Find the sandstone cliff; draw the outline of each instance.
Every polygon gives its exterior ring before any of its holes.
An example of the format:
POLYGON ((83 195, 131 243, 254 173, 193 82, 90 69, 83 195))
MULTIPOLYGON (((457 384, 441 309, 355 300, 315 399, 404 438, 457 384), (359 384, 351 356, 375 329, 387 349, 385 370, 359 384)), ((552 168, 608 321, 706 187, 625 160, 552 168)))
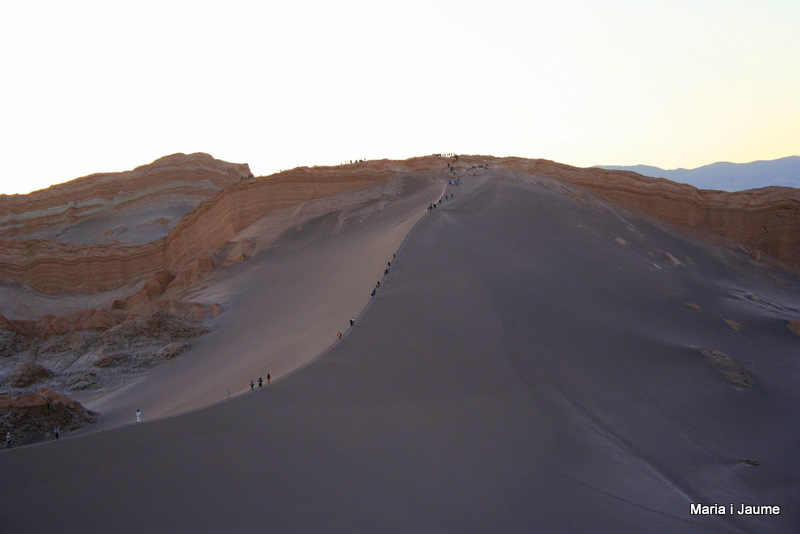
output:
MULTIPOLYGON (((0 237, 12 237, 16 236, 61 238, 64 229, 95 219, 112 212, 117 214, 124 210, 132 211, 165 204, 178 204, 184 213, 192 210, 203 200, 213 197, 222 188, 243 178, 252 176, 248 164, 233 164, 217 160, 206 154, 175 154, 126 172, 95 174, 23 195, 0 195, 0 237), (47 230, 44 235, 36 235, 47 230)), ((119 233, 112 228, 107 228, 107 236, 119 233)), ((154 217, 154 222, 163 222, 154 217)))
MULTIPOLYGON (((367 162, 346 167, 301 168, 264 178, 238 179, 183 217, 167 236, 151 242, 133 245, 114 243, 78 244, 39 239, 0 238, 0 280, 23 283, 48 296, 67 293, 94 293, 114 289, 134 280, 144 279, 161 270, 168 270, 176 274, 186 269, 193 271, 208 269, 208 253, 227 244, 236 234, 272 211, 364 186, 387 179, 395 173, 433 166, 437 162, 429 161, 427 165, 415 165, 402 162, 367 162)), ((31 216, 32 225, 38 228, 44 222, 31 216)), ((23 213, 18 220, 26 220, 23 213)), ((205 155, 194 155, 205 159, 205 155)))

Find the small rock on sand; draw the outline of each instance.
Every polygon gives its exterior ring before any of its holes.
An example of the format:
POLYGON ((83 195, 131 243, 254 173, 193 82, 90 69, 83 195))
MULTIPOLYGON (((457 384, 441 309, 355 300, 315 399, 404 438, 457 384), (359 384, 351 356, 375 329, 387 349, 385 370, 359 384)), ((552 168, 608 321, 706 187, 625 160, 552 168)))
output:
POLYGON ((724 319, 725 323, 734 330, 740 330, 742 327, 742 325, 736 322, 729 319, 724 319))
POLYGON ((745 370, 740 366, 729 356, 717 350, 708 348, 701 348, 700 351, 705 357, 707 361, 715 367, 725 378, 729 382, 738 387, 746 389, 751 388, 753 384, 752 380, 745 370))
POLYGON ((787 327, 798 336, 800 336, 800 321, 792 319, 790 319, 787 323, 787 327))

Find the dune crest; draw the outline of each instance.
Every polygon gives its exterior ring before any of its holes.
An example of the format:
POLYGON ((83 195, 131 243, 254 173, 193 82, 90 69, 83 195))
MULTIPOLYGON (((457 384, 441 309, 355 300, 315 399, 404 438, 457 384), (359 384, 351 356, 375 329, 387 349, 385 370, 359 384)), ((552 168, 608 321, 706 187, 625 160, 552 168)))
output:
MULTIPOLYGON (((272 211, 361 187, 410 172, 423 171, 443 174, 443 158, 430 156, 401 161, 379 160, 332 167, 303 167, 261 178, 241 179, 250 176, 248 166, 222 163, 204 154, 171 156, 119 175, 95 175, 26 195, 0 196, 0 253, 0 269, 4 281, 23 283, 46 295, 108 291, 164 270, 191 278, 197 271, 244 260, 247 253, 233 255, 211 264, 207 261, 245 229, 272 211), (82 211, 75 206, 89 206, 93 200, 118 195, 122 184, 137 191, 137 205, 144 205, 169 191, 173 195, 195 195, 202 192, 207 198, 179 220, 166 236, 147 242, 126 245, 118 242, 74 243, 28 236, 54 226, 79 223, 85 217, 95 216, 96 207, 82 211)), ((745 244, 756 257, 762 251, 796 268, 800 262, 800 190, 776 187, 733 193, 700 190, 688 185, 641 176, 631 172, 578 168, 539 159, 461 156, 447 168, 466 173, 489 165, 545 176, 582 187, 616 202, 681 227, 702 232, 707 237, 718 235, 745 244)), ((104 210, 117 210, 126 205, 125 201, 109 201, 104 210)), ((103 228, 102 236, 126 235, 121 229, 103 228)), ((168 226, 154 218, 153 226, 163 228, 168 226)))

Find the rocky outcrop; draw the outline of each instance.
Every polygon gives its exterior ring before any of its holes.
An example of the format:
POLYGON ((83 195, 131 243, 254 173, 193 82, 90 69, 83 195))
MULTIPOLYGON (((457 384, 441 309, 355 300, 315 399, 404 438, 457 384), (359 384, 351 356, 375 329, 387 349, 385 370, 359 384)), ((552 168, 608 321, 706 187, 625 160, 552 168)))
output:
POLYGON ((190 341, 208 332, 210 328, 188 318, 175 315, 165 310, 158 310, 148 315, 133 315, 116 325, 106 329, 72 330, 68 332, 39 337, 26 337, 9 330, 0 330, 0 341, 4 340, 4 351, 0 360, 0 392, 17 395, 32 392, 32 388, 48 387, 57 391, 95 390, 118 385, 162 362, 176 357, 187 349, 190 341))
POLYGON ((6 385, 16 388, 26 388, 40 381, 51 377, 53 374, 50 370, 41 365, 31 362, 23 362, 16 367, 13 372, 8 375, 5 380, 6 385))
MULTIPOLYGON (((265 178, 238 180, 185 216, 166 237, 153 242, 135 245, 105 243, 81 245, 40 239, 27 240, 0 238, 0 271, 3 280, 25 284, 44 294, 57 295, 68 293, 94 293, 114 289, 138 279, 144 279, 163 269, 175 273, 183 282, 208 266, 208 254, 228 244, 236 234, 272 211, 385 180, 394 173, 381 165, 363 165, 356 169, 344 170, 334 167, 296 169, 265 178), (185 268, 191 272, 185 276, 180 274, 185 268)), ((234 263, 246 256, 246 250, 228 259, 234 263)), ((393 168, 412 168, 408 166, 387 165, 393 168)))
POLYGON ((747 372, 728 355, 715 349, 705 348, 700 349, 707 362, 716 368, 728 382, 740 388, 747 389, 753 387, 753 382, 747 372))
POLYGON ((120 318, 109 311, 102 309, 91 308, 72 313, 66 316, 45 315, 35 320, 15 320, 9 322, 17 332, 30 337, 45 337, 83 330, 104 330, 120 323, 120 318))
POLYGON ((64 224, 73 225, 112 210, 143 205, 150 205, 162 198, 175 197, 195 199, 197 204, 204 199, 210 198, 226 186, 252 174, 247 164, 233 164, 218 160, 206 154, 175 154, 126 172, 95 174, 25 195, 0 195, 0 236, 5 237, 32 234, 45 228, 64 224))
POLYGON ((79 403, 66 396, 45 388, 35 393, 14 397, 7 395, 0 395, 0 429, 11 434, 14 441, 24 441, 37 436, 52 434, 53 430, 57 427, 62 431, 76 430, 96 420, 96 414, 85 408, 79 403))

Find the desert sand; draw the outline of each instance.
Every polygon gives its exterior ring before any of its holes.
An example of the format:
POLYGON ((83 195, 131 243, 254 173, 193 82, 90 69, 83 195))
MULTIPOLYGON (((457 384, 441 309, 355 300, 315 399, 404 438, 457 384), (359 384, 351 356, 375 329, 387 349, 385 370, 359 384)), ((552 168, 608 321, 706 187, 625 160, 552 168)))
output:
POLYGON ((97 424, 86 430, 94 431, 131 422, 133 413, 139 408, 151 419, 186 412, 249 390, 251 380, 267 380, 267 373, 275 381, 305 365, 337 341, 337 332, 347 333, 350 318, 356 318, 372 299, 369 294, 411 227, 426 213, 422 206, 440 196, 443 186, 440 182, 421 178, 401 180, 395 186, 404 189, 403 198, 385 205, 377 199, 342 208, 335 197, 304 208, 312 214, 325 214, 292 226, 272 246, 245 262, 231 267, 213 285, 193 296, 196 300, 220 303, 225 311, 213 324, 213 331, 192 343, 187 356, 163 364, 138 381, 98 400, 86 403, 86 407, 101 413, 97 424))
POLYGON ((800 466, 796 458, 800 437, 798 337, 787 325, 800 318, 797 274, 756 260, 743 249, 711 244, 548 177, 492 167, 464 174, 457 188, 438 178, 408 176, 402 194, 386 206, 322 213, 282 233, 275 245, 228 269, 201 297, 218 299, 225 309, 211 333, 195 340, 188 352, 148 373, 136 383, 87 404, 101 413, 98 425, 110 429, 2 452, 0 458, 2 531, 119 532, 252 531, 315 532, 796 532, 800 523, 800 466), (691 504, 779 505, 780 515, 692 515, 691 504), (738 387, 700 349, 718 351, 749 376, 750 387, 738 387), (278 378, 264 388, 247 391, 259 372, 278 378), (443 191, 455 195, 430 212, 424 208, 443 191), (145 422, 134 424, 134 409, 142 408, 145 422), (368 296, 378 279, 382 283, 373 300, 368 296))

